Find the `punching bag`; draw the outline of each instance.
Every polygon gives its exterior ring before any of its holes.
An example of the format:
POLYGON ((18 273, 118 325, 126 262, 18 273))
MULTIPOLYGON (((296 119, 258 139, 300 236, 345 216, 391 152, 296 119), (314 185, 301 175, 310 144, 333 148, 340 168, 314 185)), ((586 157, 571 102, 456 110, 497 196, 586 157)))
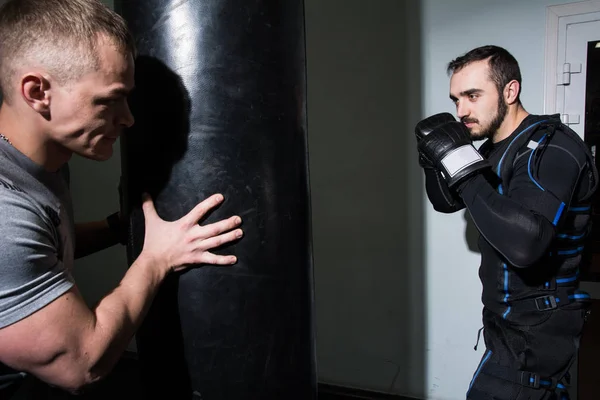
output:
POLYGON ((200 202, 215 193, 223 193, 225 202, 200 223, 206 224, 237 215, 242 217, 243 238, 214 252, 238 256, 234 266, 198 266, 167 277, 136 336, 144 398, 221 400, 270 399, 316 399, 316 380, 313 284, 307 144, 304 9, 303 0, 127 0, 116 3, 116 9, 126 19, 136 42, 136 85, 129 102, 136 122, 121 138, 122 175, 121 179, 122 209, 129 219, 128 263, 133 263, 143 248, 144 220, 140 205, 142 191, 150 193, 161 218, 171 221, 181 218, 200 202))

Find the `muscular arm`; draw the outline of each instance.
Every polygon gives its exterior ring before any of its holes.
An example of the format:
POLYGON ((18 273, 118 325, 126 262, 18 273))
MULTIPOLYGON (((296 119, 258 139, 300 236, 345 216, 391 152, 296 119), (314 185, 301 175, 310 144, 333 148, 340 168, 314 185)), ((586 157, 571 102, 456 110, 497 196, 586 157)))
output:
POLYGON ((73 390, 95 381, 104 376, 113 366, 130 341, 168 268, 159 264, 155 258, 141 257, 133 264, 117 288, 101 301, 94 310, 90 310, 72 281, 70 274, 58 256, 59 251, 52 223, 46 220, 40 210, 20 194, 4 191, 0 200, 0 231, 6 239, 0 243, 2 251, 0 293, 0 361, 16 370, 29 372, 52 384, 73 390))
POLYGON ((513 265, 517 267, 527 267, 533 264, 545 254, 556 233, 556 225, 560 220, 561 213, 568 206, 579 179, 584 160, 560 147, 548 146, 537 165, 530 165, 528 153, 516 161, 509 191, 504 195, 497 192, 483 174, 478 174, 461 185, 459 192, 477 227, 485 239, 513 265))
POLYGON ((424 170, 426 183, 426 193, 431 203, 436 211, 444 213, 452 213, 460 210, 465 207, 460 197, 455 193, 450 191, 446 182, 438 171, 433 168, 429 168, 425 167, 424 170))
POLYGON ((113 368, 119 357, 125 349, 146 313, 150 302, 164 277, 165 268, 157 268, 151 259, 140 258, 129 269, 118 287, 102 300, 94 310, 89 309, 75 286, 41 310, 18 322, 0 330, 0 342, 5 344, 0 349, 0 360, 15 369, 29 372, 50 383, 73 391, 101 379, 113 368), (32 343, 35 343, 35 352, 31 351, 32 343))
POLYGON ((169 271, 184 269, 191 265, 203 264, 230 265, 236 261, 236 257, 216 255, 206 251, 242 237, 241 230, 228 231, 242 223, 238 216, 203 226, 197 223, 208 211, 222 201, 222 197, 213 196, 200 204, 178 221, 167 222, 160 219, 149 199, 144 202, 145 229, 144 246, 139 257, 131 266, 117 288, 102 299, 96 308, 90 311, 57 256, 57 249, 51 226, 34 206, 10 200, 5 196, 0 198, 0 224, 0 232, 10 232, 9 240, 0 241, 0 250, 4 250, 0 269, 3 278, 0 285, 0 361, 13 369, 30 373, 53 385, 72 391, 76 391, 104 377, 112 368, 144 317, 150 304, 162 281, 169 271))

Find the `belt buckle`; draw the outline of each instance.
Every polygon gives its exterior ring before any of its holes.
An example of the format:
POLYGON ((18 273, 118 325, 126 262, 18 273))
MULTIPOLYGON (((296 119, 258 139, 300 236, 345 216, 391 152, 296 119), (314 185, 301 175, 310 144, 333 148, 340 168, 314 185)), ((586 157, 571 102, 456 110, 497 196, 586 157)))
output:
POLYGON ((540 376, 537 374, 525 371, 521 371, 521 385, 531 387, 535 389, 539 389, 540 387, 540 376))
POLYGON ((545 296, 541 296, 534 299, 536 307, 539 311, 543 311, 552 310, 557 308, 557 302, 555 296, 551 295, 547 295, 545 296))

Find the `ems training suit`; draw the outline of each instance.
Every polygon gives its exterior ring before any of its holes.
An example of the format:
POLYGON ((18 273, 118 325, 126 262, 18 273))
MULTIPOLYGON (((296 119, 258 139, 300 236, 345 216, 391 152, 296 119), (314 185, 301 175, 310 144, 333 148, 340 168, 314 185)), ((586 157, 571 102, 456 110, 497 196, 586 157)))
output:
MULTIPOLYGON (((73 263, 74 233, 73 211, 68 185, 68 168, 52 174, 33 162, 4 140, 0 140, 0 329, 15 323, 39 310, 69 290, 74 285, 71 271, 73 263)), ((0 363, 0 399, 42 399, 50 388, 33 377, 19 371, 15 371, 0 363)), ((31 351, 35 351, 37 343, 31 343, 31 351)))
POLYGON ((561 124, 558 115, 548 116, 529 115, 508 138, 498 143, 484 142, 478 151, 494 166, 489 174, 476 174, 460 184, 456 193, 452 193, 436 170, 425 169, 427 194, 435 209, 448 214, 466 208, 479 232, 479 248, 482 256, 479 273, 483 286, 483 328, 486 351, 474 375, 467 394, 469 400, 509 400, 568 399, 568 372, 576 355, 590 296, 578 290, 579 280, 578 276, 585 240, 591 228, 591 199, 597 185, 597 171, 590 153, 581 139, 567 127, 561 124))

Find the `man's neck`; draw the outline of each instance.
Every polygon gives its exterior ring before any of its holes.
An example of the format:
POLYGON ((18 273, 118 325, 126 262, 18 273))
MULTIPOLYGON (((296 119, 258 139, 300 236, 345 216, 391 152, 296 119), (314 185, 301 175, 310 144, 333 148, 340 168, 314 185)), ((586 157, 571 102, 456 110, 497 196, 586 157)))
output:
POLYGON ((516 106, 510 108, 505 118, 500 127, 493 136, 492 140, 495 144, 509 137, 529 114, 523 107, 520 103, 516 106))
POLYGON ((34 162, 43 167, 50 172, 55 172, 63 166, 71 157, 71 153, 66 151, 59 146, 48 139, 48 135, 45 135, 34 123, 35 116, 26 115, 22 115, 14 109, 6 105, 2 105, 0 109, 0 133, 8 140, 11 145, 34 162))

